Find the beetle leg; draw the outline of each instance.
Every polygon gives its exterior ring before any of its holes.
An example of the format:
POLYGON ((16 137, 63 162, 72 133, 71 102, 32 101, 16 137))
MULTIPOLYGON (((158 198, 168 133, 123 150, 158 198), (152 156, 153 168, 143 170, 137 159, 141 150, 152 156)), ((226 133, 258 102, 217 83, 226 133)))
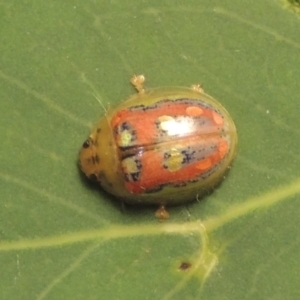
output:
POLYGON ((145 79, 144 75, 133 75, 130 81, 131 81, 132 84, 138 92, 139 94, 143 94, 145 92, 144 85, 145 79))
POLYGON ((167 210, 165 209, 165 205, 161 204, 155 213, 156 218, 160 219, 158 220, 162 222, 165 221, 168 217, 169 219, 169 214, 167 210))
POLYGON ((197 85, 193 85, 191 86, 192 90, 193 90, 199 93, 204 93, 204 91, 201 85, 199 84, 195 84, 197 85))

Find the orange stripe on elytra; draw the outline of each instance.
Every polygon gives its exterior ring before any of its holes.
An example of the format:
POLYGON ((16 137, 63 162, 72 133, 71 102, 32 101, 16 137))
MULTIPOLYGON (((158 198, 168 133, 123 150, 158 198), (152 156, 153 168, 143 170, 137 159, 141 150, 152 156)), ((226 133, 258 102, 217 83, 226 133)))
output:
POLYGON ((130 192, 135 193, 142 193, 146 190, 150 190, 166 184, 168 185, 184 183, 188 183, 189 181, 200 177, 204 173, 210 170, 217 164, 222 161, 228 150, 228 142, 225 140, 221 140, 218 145, 218 147, 214 153, 208 157, 200 161, 182 168, 178 170, 172 172, 168 169, 164 168, 163 163, 163 154, 155 151, 148 151, 144 153, 141 157, 142 171, 140 180, 136 182, 126 182, 126 187, 130 192))
POLYGON ((187 116, 194 117, 202 115, 205 115, 211 118, 213 117, 214 121, 219 124, 223 122, 222 118, 215 113, 212 117, 213 112, 208 108, 203 108, 184 103, 170 103, 168 102, 163 104, 162 103, 157 105, 157 108, 149 109, 134 109, 132 110, 128 109, 124 109, 118 112, 112 117, 111 124, 112 128, 119 126, 123 123, 126 122, 130 124, 136 133, 137 140, 131 144, 133 145, 144 144, 150 144, 158 138, 159 131, 157 128, 157 121, 159 117, 164 116, 187 116))
POLYGON ((224 122, 223 118, 217 113, 214 111, 212 113, 213 119, 217 125, 222 125, 224 122))
POLYGON ((204 159, 196 163, 196 169, 200 170, 205 171, 211 168, 212 166, 212 162, 210 158, 205 158, 207 159, 204 159))
POLYGON ((228 150, 228 142, 224 140, 221 140, 219 143, 218 152, 221 160, 222 159, 223 159, 226 154, 228 150))

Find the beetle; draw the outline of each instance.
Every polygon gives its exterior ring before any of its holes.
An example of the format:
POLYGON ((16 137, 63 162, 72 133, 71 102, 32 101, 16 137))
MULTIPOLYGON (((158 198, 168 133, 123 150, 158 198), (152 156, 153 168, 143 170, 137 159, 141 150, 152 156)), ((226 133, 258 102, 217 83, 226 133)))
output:
POLYGON ((230 166, 236 152, 237 144, 237 134, 235 124, 226 109, 217 101, 205 93, 199 85, 195 85, 190 88, 172 87, 145 90, 144 85, 145 79, 143 75, 133 75, 131 82, 138 92, 117 106, 108 110, 103 118, 98 122, 87 140, 83 143, 79 157, 80 167, 87 177, 100 183, 104 190, 127 203, 134 204, 152 204, 160 206, 155 216, 163 219, 169 217, 164 208, 167 205, 176 205, 195 200, 217 185, 222 179, 230 166))

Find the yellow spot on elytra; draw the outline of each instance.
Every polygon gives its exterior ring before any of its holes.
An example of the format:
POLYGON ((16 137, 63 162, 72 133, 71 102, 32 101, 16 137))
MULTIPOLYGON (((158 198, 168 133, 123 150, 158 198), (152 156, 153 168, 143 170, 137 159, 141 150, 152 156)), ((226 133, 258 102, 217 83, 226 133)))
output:
POLYGON ((126 168, 126 172, 131 173, 139 172, 138 171, 137 166, 135 161, 133 161, 135 160, 131 158, 128 158, 124 159, 122 163, 124 168, 126 168))
POLYGON ((174 172, 180 170, 182 165, 183 157, 181 153, 177 150, 176 149, 172 149, 170 153, 169 152, 170 156, 165 160, 165 164, 170 172, 174 172))
POLYGON ((187 107, 186 110, 186 114, 190 116, 199 116, 203 114, 203 110, 199 107, 195 106, 189 106, 191 107, 187 107))
POLYGON ((128 130, 124 130, 120 135, 120 146, 125 146, 123 147, 130 145, 132 137, 132 135, 128 130))

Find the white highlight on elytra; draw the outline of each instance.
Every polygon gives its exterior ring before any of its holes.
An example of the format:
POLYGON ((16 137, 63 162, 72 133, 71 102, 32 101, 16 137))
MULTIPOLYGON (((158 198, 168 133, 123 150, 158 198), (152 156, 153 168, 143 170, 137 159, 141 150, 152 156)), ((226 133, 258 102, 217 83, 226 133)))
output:
POLYGON ((176 120, 173 118, 168 116, 164 116, 165 121, 164 119, 161 123, 160 126, 162 130, 167 132, 169 134, 168 135, 172 136, 176 135, 183 136, 189 133, 191 133, 192 129, 192 125, 193 127, 191 120, 183 119, 185 120, 176 120))

